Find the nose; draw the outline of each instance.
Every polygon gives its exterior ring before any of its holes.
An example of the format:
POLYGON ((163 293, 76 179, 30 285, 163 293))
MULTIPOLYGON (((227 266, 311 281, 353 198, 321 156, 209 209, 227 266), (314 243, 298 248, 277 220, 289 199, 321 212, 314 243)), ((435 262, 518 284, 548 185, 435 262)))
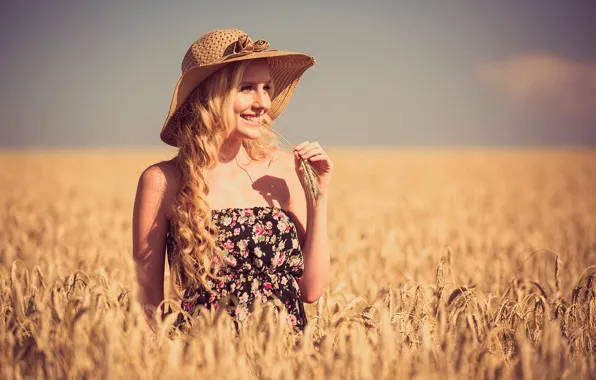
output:
POLYGON ((264 109, 264 112, 266 112, 270 109, 271 105, 271 101, 269 93, 266 90, 262 89, 261 91, 257 91, 255 96, 254 103, 255 108, 260 108, 264 109))

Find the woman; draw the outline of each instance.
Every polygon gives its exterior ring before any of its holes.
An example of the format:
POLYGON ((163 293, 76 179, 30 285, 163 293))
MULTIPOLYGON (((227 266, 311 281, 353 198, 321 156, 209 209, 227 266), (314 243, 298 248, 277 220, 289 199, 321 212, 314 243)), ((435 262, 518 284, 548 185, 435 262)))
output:
POLYGON ((224 306, 238 323, 242 323, 256 304, 271 301, 281 302, 287 311, 288 322, 293 328, 303 329, 307 322, 303 304, 315 302, 322 294, 327 282, 330 264, 327 231, 327 193, 333 169, 333 162, 317 142, 305 142, 295 145, 292 153, 279 150, 272 123, 289 101, 300 77, 316 61, 308 55, 269 49, 268 41, 260 40, 253 42, 242 30, 212 30, 191 45, 182 62, 182 75, 176 87, 168 115, 160 136, 164 142, 178 148, 178 154, 173 159, 150 166, 140 175, 133 214, 133 256, 137 267, 140 301, 149 315, 164 299, 164 273, 166 250, 174 290, 182 299, 182 309, 195 316, 201 308, 214 309, 224 306), (321 192, 318 196, 310 196, 305 160, 314 171, 314 186, 321 192))

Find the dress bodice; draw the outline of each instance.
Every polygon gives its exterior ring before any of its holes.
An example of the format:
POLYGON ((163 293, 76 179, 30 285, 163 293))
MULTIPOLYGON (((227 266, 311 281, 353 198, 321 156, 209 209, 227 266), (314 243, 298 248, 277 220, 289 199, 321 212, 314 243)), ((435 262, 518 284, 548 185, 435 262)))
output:
MULTIPOLYGON (((288 323, 294 327, 303 328, 306 322, 306 318, 298 284, 296 279, 301 277, 304 269, 303 257, 295 224, 285 210, 272 206, 257 206, 245 208, 228 208, 212 210, 212 218, 218 230, 217 243, 223 252, 223 259, 226 264, 219 273, 223 279, 214 281, 213 286, 215 293, 211 294, 203 289, 188 289, 187 295, 199 295, 195 301, 182 303, 183 310, 192 314, 198 305, 217 308, 221 299, 230 296, 234 297, 237 303, 231 314, 240 322, 249 314, 255 302, 266 302, 276 297, 284 304, 288 312, 288 323)), ((176 252, 171 226, 167 244, 168 261, 171 264, 176 252)))

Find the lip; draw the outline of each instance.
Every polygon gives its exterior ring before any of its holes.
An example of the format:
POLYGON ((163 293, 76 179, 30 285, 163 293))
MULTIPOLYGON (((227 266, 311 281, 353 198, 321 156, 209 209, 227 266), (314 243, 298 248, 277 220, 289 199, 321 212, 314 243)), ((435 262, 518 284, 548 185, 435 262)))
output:
POLYGON ((246 122, 252 125, 260 125, 261 123, 261 116, 244 114, 240 114, 240 117, 246 122), (245 117, 253 118, 257 118, 257 120, 255 121, 249 120, 245 117))

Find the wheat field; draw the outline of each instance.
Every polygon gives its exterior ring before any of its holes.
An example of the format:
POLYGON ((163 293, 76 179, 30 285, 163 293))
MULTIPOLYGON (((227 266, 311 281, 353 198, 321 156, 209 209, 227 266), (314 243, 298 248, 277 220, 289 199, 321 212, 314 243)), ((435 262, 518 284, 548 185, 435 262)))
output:
MULTIPOLYGON (((172 327, 174 313, 159 321, 155 337, 146 332, 138 303, 131 251, 131 214, 137 180, 144 167, 174 154, 164 150, 125 150, 0 152, 0 377, 6 379, 36 378, 135 379, 181 378, 336 379, 473 379, 575 379, 596 377, 596 150, 561 150, 450 150, 328 149, 336 167, 330 195, 329 228, 332 267, 329 285, 320 300, 307 306, 309 325, 303 335, 288 330, 281 314, 270 308, 257 309, 238 336, 226 314, 204 314, 185 335, 172 327)), ((167 303, 175 311, 175 300, 167 303)))

